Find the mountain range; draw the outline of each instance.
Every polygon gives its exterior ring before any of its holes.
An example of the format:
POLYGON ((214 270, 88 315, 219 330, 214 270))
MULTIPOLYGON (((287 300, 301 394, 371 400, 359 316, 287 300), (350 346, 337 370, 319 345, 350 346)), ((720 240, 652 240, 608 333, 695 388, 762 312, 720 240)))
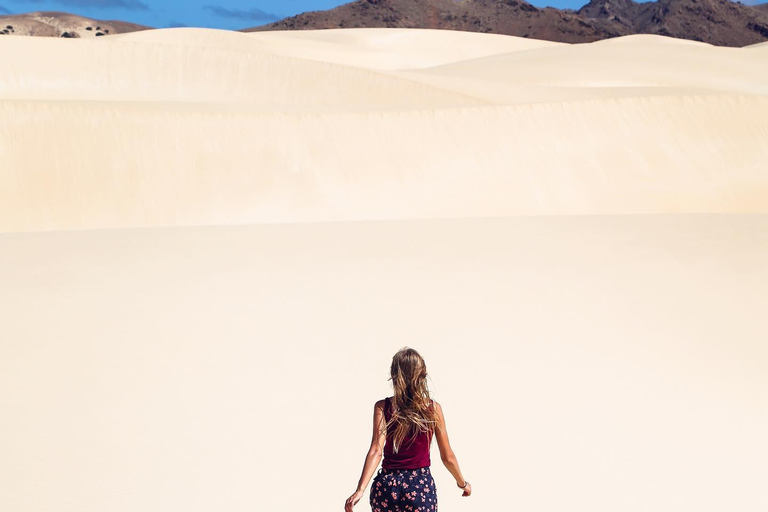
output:
POLYGON ((444 29, 494 33, 570 43, 580 43, 633 34, 654 34, 709 43, 714 45, 739 47, 768 40, 768 4, 752 6, 729 0, 662 0, 640 3, 629 0, 592 0, 578 10, 550 8, 539 8, 523 0, 357 0, 330 10, 304 13, 245 31, 314 29, 368 27, 398 27, 444 29))
MULTIPOLYGON (((729 0, 661 0, 639 3, 632 0, 592 0, 578 10, 537 7, 524 0, 357 0, 329 10, 304 13, 261 26, 243 29, 243 32, 275 30, 296 30, 342 28, 389 27, 442 29, 502 34, 569 43, 581 43, 634 34, 654 34, 709 43, 720 46, 740 47, 768 40, 768 3, 752 6, 729 0)), ((0 16, 0 35, 25 35, 59 37, 93 37, 151 29, 150 27, 119 21, 102 21, 62 12, 35 12, 26 14, 0 16)))

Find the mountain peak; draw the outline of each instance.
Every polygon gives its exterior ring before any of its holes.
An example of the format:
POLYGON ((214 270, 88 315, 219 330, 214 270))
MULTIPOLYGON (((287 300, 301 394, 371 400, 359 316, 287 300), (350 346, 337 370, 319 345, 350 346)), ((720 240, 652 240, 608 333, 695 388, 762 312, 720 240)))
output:
POLYGON ((638 13, 639 4, 631 0, 592 0, 577 12, 589 18, 597 18, 612 19, 617 17, 626 18, 632 18, 638 13))

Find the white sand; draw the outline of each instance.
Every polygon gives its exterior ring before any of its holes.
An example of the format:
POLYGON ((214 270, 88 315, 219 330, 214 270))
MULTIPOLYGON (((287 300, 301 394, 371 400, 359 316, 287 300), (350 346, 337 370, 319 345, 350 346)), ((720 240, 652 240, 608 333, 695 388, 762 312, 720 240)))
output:
POLYGON ((4 71, 0 76, 0 156, 7 178, 0 192, 0 231, 261 223, 265 222, 499 216, 525 214, 767 213, 768 178, 764 172, 768 154, 768 54, 760 50, 725 48, 655 36, 635 36, 582 45, 560 44, 510 37, 440 31, 364 30, 246 34, 202 29, 167 29, 86 40, 3 39, 4 71))
MULTIPOLYGON (((393 352, 407 344, 426 356, 435 395, 446 411, 451 442, 476 495, 463 500, 433 445, 432 460, 442 510, 765 512, 768 439, 768 290, 768 54, 762 48, 730 49, 654 36, 636 36, 583 45, 566 45, 508 37, 435 31, 363 30, 254 34, 194 29, 172 29, 82 40, 0 39, 0 248, 0 510, 19 512, 207 512, 340 510, 357 482, 370 438, 373 402, 389 394, 387 368, 393 352)), ((355 510, 368 511, 367 494, 355 510)))

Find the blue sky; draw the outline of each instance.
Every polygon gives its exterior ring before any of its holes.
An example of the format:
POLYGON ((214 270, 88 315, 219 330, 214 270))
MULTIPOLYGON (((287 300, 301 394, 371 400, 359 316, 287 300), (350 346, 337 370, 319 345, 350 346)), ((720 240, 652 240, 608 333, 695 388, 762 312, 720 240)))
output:
MULTIPOLYGON (((0 0, 0 13, 21 13, 33 11, 63 11, 103 20, 115 19, 132 22, 159 28, 174 26, 190 26, 229 29, 239 29, 263 24, 281 18, 310 10, 325 10, 345 3, 349 0, 132 0, 0 0)), ((577 9, 589 0, 530 0, 532 4, 541 7, 548 6, 577 9)), ((763 0, 741 0, 745 3, 755 3, 763 0)))

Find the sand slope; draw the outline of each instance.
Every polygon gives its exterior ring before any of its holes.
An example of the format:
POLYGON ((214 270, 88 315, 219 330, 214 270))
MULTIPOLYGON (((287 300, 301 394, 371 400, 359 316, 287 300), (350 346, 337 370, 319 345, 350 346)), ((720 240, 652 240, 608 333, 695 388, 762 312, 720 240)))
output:
MULTIPOLYGON (((768 505, 763 487, 768 446, 767 351, 768 216, 682 215, 514 218, 179 228, 0 235, 0 307, 4 336, 0 351, 0 401, 5 435, 0 440, 5 490, 0 496, 0 509, 19 511, 229 511, 338 509, 355 487, 369 443, 373 402, 389 394, 386 369, 393 353, 406 343, 421 350, 430 365, 431 387, 444 408, 454 449, 476 494, 463 500, 433 445, 433 468, 442 509, 479 511, 512 509, 546 511, 679 510, 762 512, 768 505), (488 430, 477 420, 490 412, 501 425, 488 430)), ((367 495, 355 511, 368 512, 367 495)))
POLYGON ((0 230, 8 231, 274 222, 493 216, 528 214, 590 214, 700 212, 765 212, 768 117, 768 55, 758 49, 731 49, 655 36, 633 36, 583 45, 557 44, 503 36, 414 30, 365 30, 254 34, 198 29, 168 29, 77 41, 9 38, 2 41, 5 71, 0 77, 0 155, 6 178, 0 191, 0 230))

